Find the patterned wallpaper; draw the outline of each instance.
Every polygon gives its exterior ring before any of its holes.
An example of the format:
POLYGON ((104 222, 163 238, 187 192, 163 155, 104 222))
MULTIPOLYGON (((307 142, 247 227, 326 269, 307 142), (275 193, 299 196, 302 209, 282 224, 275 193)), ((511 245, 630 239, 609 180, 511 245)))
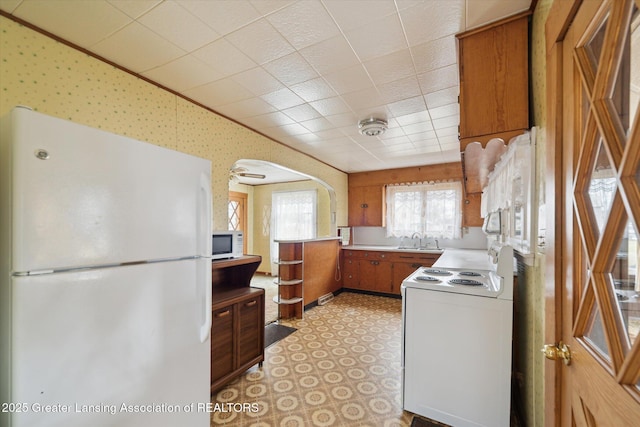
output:
POLYGON ((214 202, 214 228, 225 228, 227 220, 228 170, 235 161, 242 158, 271 161, 322 179, 335 189, 337 197, 337 225, 347 224, 347 175, 312 158, 275 142, 186 100, 88 55, 65 45, 4 17, 0 17, 0 115, 5 114, 16 105, 26 105, 40 112, 202 157, 212 160, 212 187, 214 202))

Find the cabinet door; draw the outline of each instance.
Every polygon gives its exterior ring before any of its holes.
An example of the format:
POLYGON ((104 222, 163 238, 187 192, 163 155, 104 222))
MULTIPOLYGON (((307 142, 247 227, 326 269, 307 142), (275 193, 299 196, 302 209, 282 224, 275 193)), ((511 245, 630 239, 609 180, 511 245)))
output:
POLYGON ((375 261, 375 278, 376 276, 375 286, 374 290, 379 292, 390 293, 393 291, 393 264, 388 261, 375 261))
POLYGON ((249 300, 237 303, 238 309, 238 367, 250 362, 254 359, 262 354, 263 346, 262 340, 263 336, 262 332, 264 319, 263 308, 264 293, 249 300))
POLYGON ((397 294, 401 294, 401 287, 403 280, 411 274, 415 272, 418 268, 422 266, 419 262, 415 261, 416 262, 398 262, 394 263, 393 268, 393 286, 392 293, 397 294))
POLYGON ((235 368, 234 363, 234 330, 233 326, 234 312, 234 306, 230 305, 212 312, 211 347, 211 383, 232 372, 235 368))
POLYGON ((473 30, 459 35, 460 99, 460 138, 488 135, 520 129, 524 130, 529 127, 528 94, 528 16, 523 16, 517 19, 482 30, 473 30))
POLYGON ((349 187, 348 202, 348 221, 350 226, 383 226, 384 222, 383 205, 384 207, 383 194, 383 186, 364 186, 362 187, 349 187))

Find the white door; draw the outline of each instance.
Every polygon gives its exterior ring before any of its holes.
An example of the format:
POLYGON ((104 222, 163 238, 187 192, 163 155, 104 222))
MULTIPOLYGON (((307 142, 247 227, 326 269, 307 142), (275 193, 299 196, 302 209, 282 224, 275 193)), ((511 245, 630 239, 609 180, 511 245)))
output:
POLYGON ((208 304, 205 295, 210 287, 207 279, 210 260, 184 260, 15 278, 12 283, 13 299, 13 325, 11 343, 11 402, 23 403, 26 410, 13 413, 13 427, 150 426, 209 426, 209 414, 196 405, 208 401, 210 376, 210 340, 206 332, 208 304), (68 412, 42 412, 47 406, 68 412))

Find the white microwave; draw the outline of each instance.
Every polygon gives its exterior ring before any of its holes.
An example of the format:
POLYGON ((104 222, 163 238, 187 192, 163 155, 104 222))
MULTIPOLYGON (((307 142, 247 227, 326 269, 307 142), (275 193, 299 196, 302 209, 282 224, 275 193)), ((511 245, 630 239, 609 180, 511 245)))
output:
POLYGON ((222 259, 237 258, 243 256, 243 231, 214 231, 212 235, 212 259, 222 259))

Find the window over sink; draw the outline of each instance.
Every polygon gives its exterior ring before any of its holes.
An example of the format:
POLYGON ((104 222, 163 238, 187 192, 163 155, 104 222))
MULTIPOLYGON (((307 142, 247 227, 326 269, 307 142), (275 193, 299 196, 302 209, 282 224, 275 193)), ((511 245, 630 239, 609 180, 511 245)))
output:
POLYGON ((415 232, 426 238, 436 238, 456 239, 461 238, 462 203, 462 183, 457 181, 449 182, 435 182, 408 184, 390 185, 386 187, 387 218, 387 237, 411 237, 415 232))

